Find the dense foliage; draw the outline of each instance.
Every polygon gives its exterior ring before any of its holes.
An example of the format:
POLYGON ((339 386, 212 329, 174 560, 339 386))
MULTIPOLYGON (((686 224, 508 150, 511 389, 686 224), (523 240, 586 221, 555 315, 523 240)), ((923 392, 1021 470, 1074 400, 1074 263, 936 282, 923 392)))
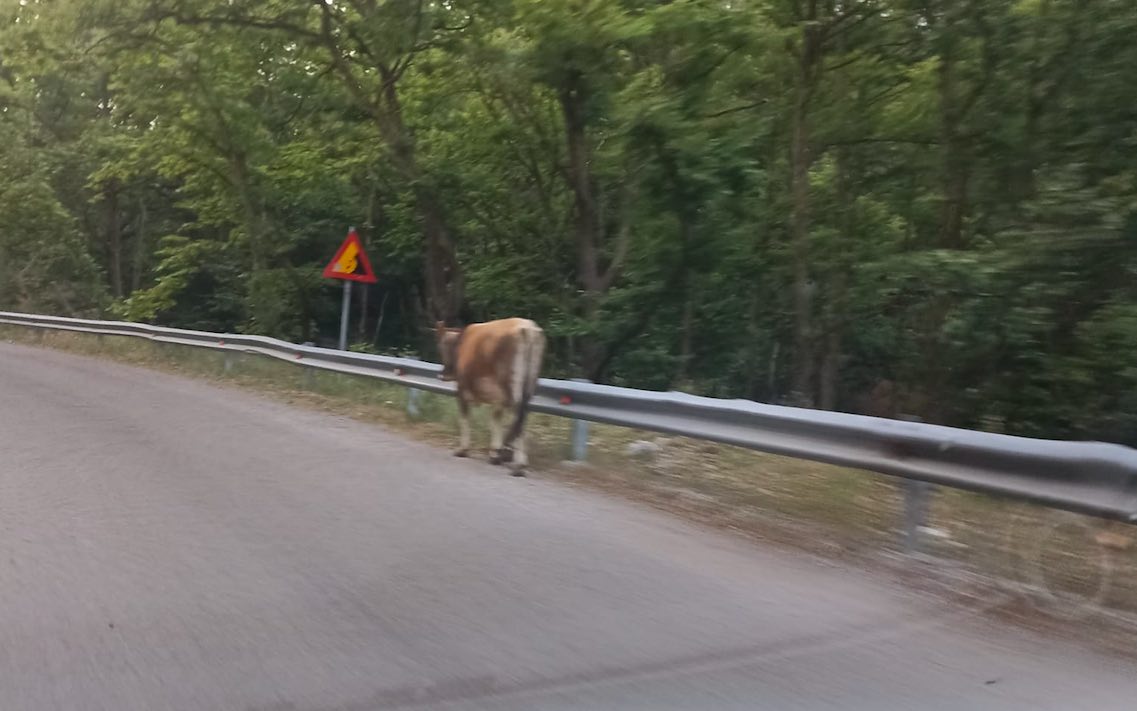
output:
POLYGON ((552 338, 552 371, 611 382, 881 414, 907 413, 937 422, 1039 436, 1137 441, 1137 108, 1132 89, 1137 57, 1137 3, 1122 0, 0 0, 0 308, 122 317, 184 327, 244 331, 327 343, 335 334, 339 289, 319 272, 350 224, 360 228, 381 283, 356 293, 355 347, 419 351, 427 324, 523 315, 539 320, 552 338))

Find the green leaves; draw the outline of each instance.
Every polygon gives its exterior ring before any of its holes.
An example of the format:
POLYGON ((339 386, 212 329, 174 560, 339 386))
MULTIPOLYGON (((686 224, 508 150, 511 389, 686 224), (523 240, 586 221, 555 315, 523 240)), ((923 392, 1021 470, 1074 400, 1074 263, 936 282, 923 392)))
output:
POLYGON ((359 227, 381 280, 358 292, 356 338, 384 349, 420 348, 420 326, 440 311, 457 322, 523 314, 541 322, 551 336, 551 372, 780 402, 805 381, 815 402, 853 410, 884 381, 895 381, 899 410, 934 421, 1045 436, 1104 437, 1132 443, 1137 416, 1132 350, 1137 299, 1137 117, 1131 99, 1137 13, 1131 3, 1031 0, 840 3, 569 0, 504 0, 299 3, 280 0, 63 0, 2 10, 0 24, 0 307, 113 315, 195 328, 248 331, 307 341, 335 337, 339 291, 318 274, 349 225, 359 227))
MULTIPOLYGON (((0 186, 0 308, 44 313, 92 315, 105 303, 105 292, 100 282, 98 269, 80 238, 73 219, 55 197, 50 186, 40 173, 20 175, 13 169, 0 186)), ((7 164, 15 169, 14 161, 7 164)))

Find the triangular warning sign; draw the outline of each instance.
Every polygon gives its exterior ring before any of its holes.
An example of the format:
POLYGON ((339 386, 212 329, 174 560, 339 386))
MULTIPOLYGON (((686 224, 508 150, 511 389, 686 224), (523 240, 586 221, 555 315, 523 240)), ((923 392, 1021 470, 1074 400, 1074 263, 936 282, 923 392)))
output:
POLYGON ((337 251, 330 263, 326 266, 323 272, 324 277, 369 283, 376 283, 377 279, 367 256, 364 251, 356 231, 352 229, 337 251))

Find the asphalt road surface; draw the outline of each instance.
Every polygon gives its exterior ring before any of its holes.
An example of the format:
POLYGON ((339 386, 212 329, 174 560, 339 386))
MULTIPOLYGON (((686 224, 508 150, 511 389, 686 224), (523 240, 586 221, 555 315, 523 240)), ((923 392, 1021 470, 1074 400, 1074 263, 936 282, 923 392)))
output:
POLYGON ((376 709, 776 709, 1132 711, 1137 705, 1137 667, 1066 641, 1045 638, 918 595, 864 573, 779 549, 764 549, 654 512, 533 476, 518 480, 480 460, 462 460, 376 427, 296 408, 194 381, 50 351, 0 343, 0 707, 6 711, 78 710, 369 711, 376 709))

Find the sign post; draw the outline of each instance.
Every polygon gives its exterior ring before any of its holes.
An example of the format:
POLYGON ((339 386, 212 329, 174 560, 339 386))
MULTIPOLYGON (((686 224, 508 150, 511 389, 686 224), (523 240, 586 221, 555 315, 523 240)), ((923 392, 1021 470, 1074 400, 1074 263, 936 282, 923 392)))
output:
POLYGON ((338 347, 341 350, 347 350, 347 334, 349 321, 350 301, 352 280, 344 280, 343 285, 343 294, 341 310, 340 329, 338 347))
POLYGON ((347 336, 352 282, 376 283, 377 279, 374 274, 371 264, 363 249, 355 228, 351 227, 346 238, 322 273, 324 277, 339 279, 344 281, 339 340, 339 350, 347 350, 347 336))

